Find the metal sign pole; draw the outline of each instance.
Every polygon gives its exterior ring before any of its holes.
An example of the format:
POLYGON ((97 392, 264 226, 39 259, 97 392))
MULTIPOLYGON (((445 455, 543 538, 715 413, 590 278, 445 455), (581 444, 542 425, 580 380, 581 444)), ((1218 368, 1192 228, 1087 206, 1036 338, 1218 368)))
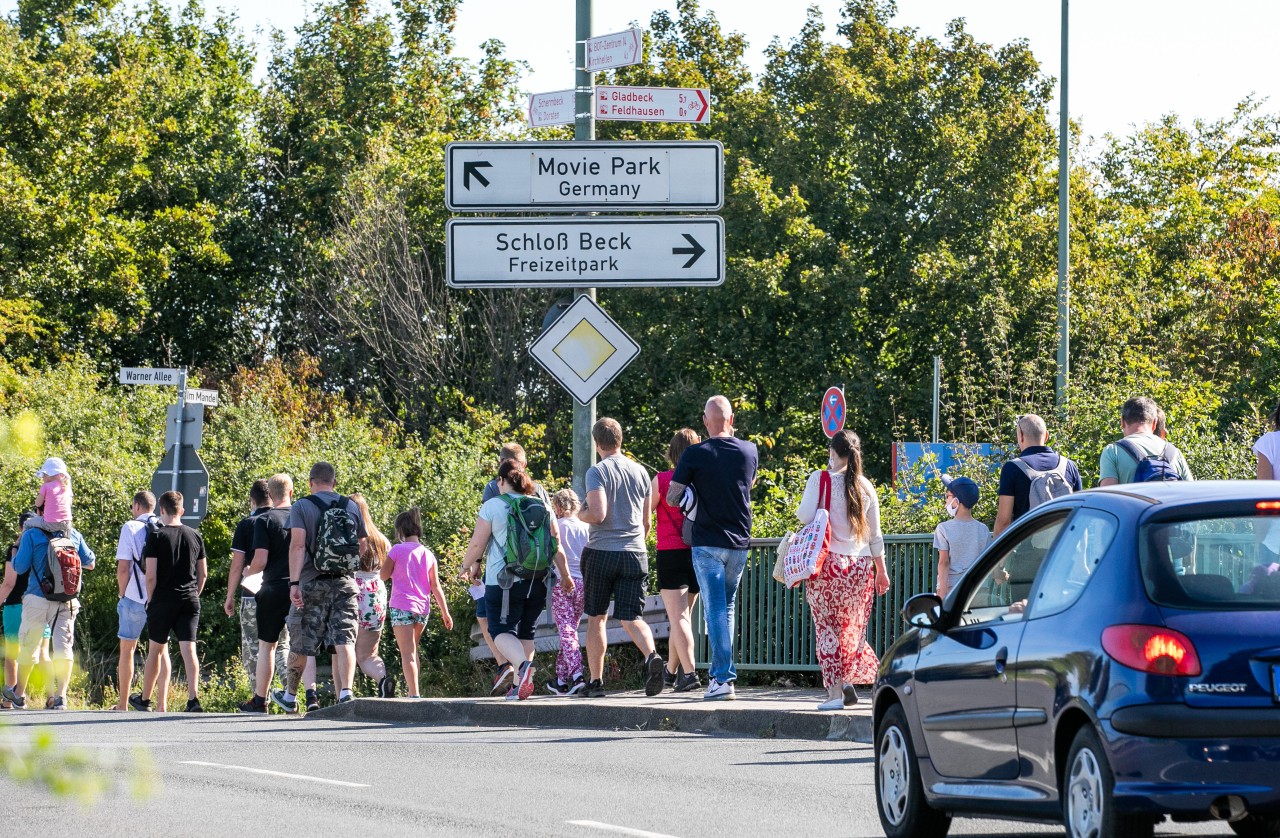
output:
POLYGON ((179 386, 179 407, 177 420, 178 424, 176 432, 176 444, 174 453, 173 470, 171 482, 171 491, 178 492, 181 469, 182 450, 184 439, 185 411, 186 399, 187 367, 182 367, 179 386))
MULTIPOLYGON (((593 74, 587 70, 587 40, 592 37, 592 0, 576 0, 576 71, 575 141, 589 141, 594 139, 595 131, 594 117, 593 74)), ((573 487, 580 497, 585 497, 585 474, 595 461, 595 451, 591 437, 591 430, 596 420, 596 403, 594 398, 584 404, 574 399, 573 420, 573 487)), ((574 297, 584 295, 595 301, 596 297, 595 287, 576 289, 574 297)))

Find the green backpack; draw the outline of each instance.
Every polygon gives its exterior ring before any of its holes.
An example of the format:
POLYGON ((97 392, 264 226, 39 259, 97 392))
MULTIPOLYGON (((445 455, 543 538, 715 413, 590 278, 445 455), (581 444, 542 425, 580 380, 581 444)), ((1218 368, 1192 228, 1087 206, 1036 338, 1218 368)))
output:
POLYGON ((516 577, 523 580, 539 580, 547 577, 554 556, 559 548, 558 541, 552 533, 552 516, 543 501, 537 497, 506 494, 500 496, 508 507, 508 512, 504 555, 507 569, 516 577))

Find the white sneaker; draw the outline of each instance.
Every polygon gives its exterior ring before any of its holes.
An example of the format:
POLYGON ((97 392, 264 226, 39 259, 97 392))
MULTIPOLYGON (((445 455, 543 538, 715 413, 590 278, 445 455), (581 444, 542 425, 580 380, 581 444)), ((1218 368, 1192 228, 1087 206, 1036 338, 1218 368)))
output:
POLYGON ((733 682, 722 683, 712 678, 704 695, 704 701, 725 700, 736 700, 735 688, 733 682))
POLYGON ((818 705, 817 710, 820 711, 832 711, 843 710, 845 706, 843 695, 841 697, 829 700, 818 705))

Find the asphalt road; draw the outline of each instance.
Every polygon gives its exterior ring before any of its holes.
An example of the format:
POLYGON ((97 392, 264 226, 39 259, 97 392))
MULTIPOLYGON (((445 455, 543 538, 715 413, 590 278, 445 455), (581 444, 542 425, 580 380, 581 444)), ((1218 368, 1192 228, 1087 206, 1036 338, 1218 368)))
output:
MULTIPOLYGON (((39 727, 50 731, 59 747, 77 746, 96 760, 116 764, 106 774, 122 781, 89 806, 0 778, 0 808, 9 824, 41 824, 40 833, 136 836, 363 835, 496 836, 615 836, 699 838, 706 836, 880 836, 872 782, 872 752, 868 745, 650 732, 408 726, 269 717, 17 712, 0 716, 0 735, 12 742, 29 743, 39 727), (125 766, 141 752, 155 767, 149 795, 139 798, 132 792, 125 766)), ((1062 834, 1061 828, 991 821, 957 821, 951 834, 999 836, 1062 834)), ((1158 835, 1231 834, 1225 825, 1165 825, 1158 835)))

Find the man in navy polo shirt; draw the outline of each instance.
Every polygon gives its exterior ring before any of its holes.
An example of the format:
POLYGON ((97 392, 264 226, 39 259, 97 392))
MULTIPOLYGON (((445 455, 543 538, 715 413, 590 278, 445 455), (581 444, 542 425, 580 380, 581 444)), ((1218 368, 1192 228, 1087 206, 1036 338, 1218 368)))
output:
POLYGON ((705 405, 703 420, 709 438, 684 450, 666 494, 669 505, 679 505, 687 486, 693 488, 697 496, 697 511, 692 530, 692 561, 703 599, 710 650, 710 684, 704 696, 705 700, 734 700, 736 672, 733 662, 733 638, 736 596, 748 553, 752 521, 750 493, 758 470, 758 452, 755 443, 734 438, 733 409, 725 396, 713 396, 705 405))
POLYGON ((1035 414, 1025 414, 1017 420, 1017 442, 1021 453, 1018 458, 1003 465, 1000 475, 998 489, 998 505, 993 534, 996 538, 1018 518, 1031 509, 1032 474, 1057 472, 1073 493, 1083 490, 1080 474, 1075 463, 1047 446, 1048 431, 1044 420, 1035 414))

